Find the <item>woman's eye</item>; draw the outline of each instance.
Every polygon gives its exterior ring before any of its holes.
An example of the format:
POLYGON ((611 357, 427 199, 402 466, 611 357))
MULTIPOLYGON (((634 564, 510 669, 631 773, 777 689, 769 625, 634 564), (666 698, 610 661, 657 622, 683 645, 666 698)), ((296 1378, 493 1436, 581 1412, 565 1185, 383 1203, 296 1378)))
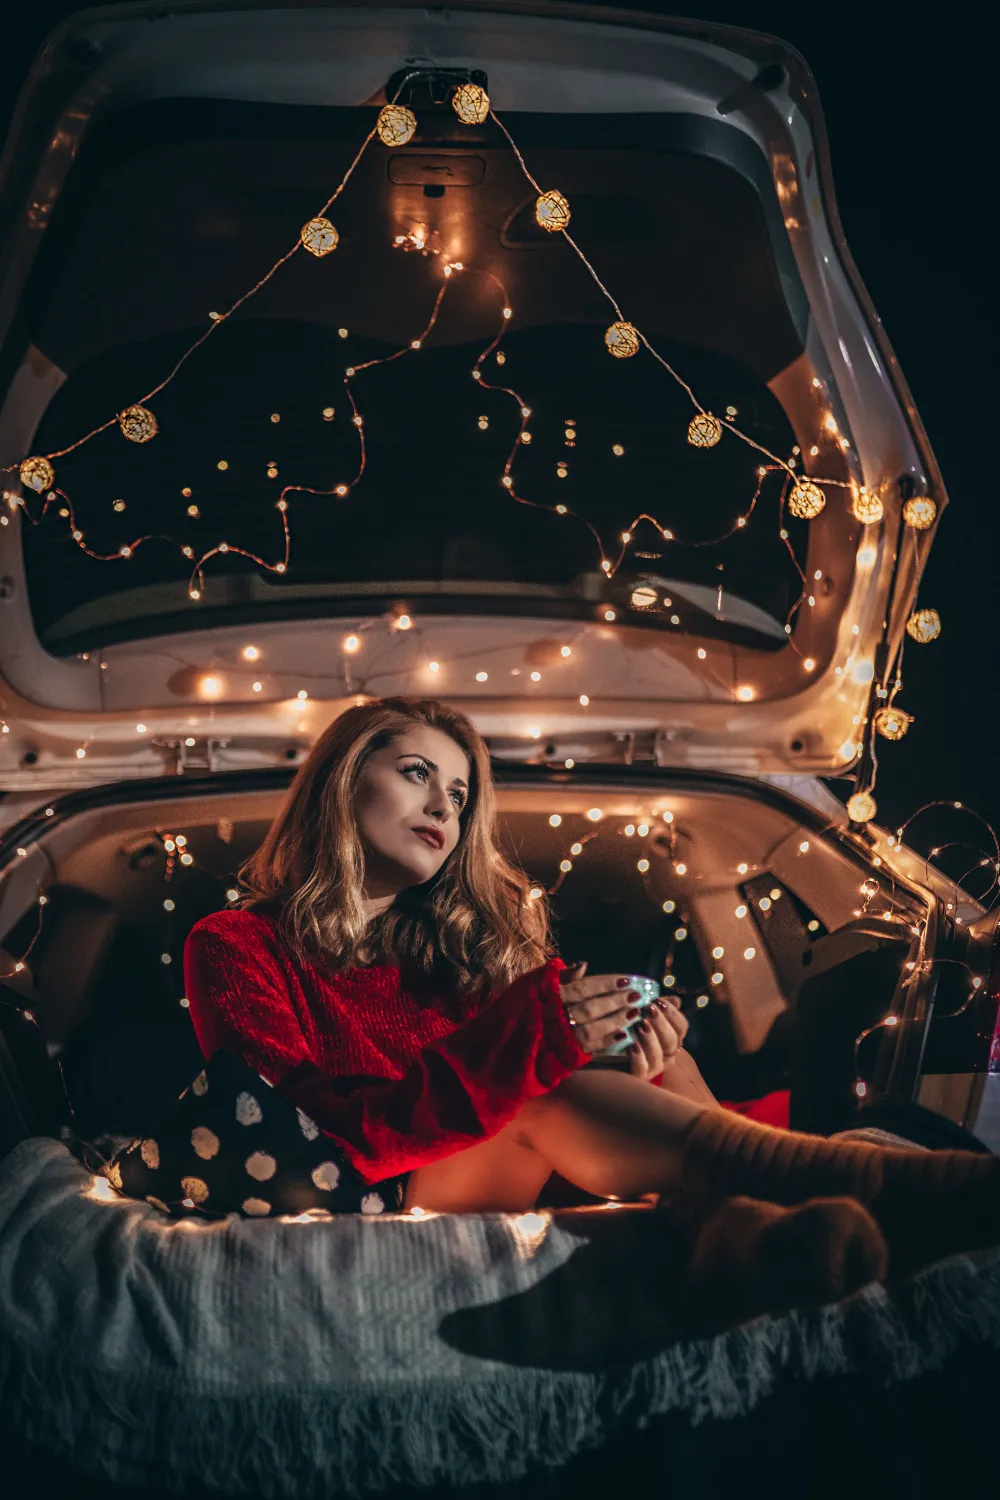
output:
MULTIPOLYGON (((426 779, 429 773, 428 769, 424 764, 417 763, 412 765, 401 768, 402 774, 407 775, 414 772, 418 773, 422 778, 426 779)), ((460 790, 456 789, 451 795, 459 812, 464 809, 466 801, 465 794, 460 790)))

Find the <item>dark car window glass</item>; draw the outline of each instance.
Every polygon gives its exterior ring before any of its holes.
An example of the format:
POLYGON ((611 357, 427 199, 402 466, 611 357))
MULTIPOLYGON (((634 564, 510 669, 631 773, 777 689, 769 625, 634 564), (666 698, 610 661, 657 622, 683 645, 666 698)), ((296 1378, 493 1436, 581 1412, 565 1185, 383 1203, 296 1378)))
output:
MULTIPOLYGON (((429 118, 409 160, 373 146, 333 211, 342 244, 323 261, 301 252, 187 362, 178 378, 151 402, 161 431, 148 445, 128 444, 114 426, 57 462, 58 498, 24 539, 32 612, 42 643, 62 653, 135 634, 190 628, 274 609, 288 615, 351 608, 351 600, 432 593, 436 607, 592 616, 605 601, 654 628, 690 630, 775 650, 802 585, 793 554, 804 555, 806 525, 789 521, 791 552, 778 535, 778 478, 768 480, 747 526, 736 527, 754 495, 761 455, 730 435, 708 452, 686 442, 691 401, 645 351, 630 360, 611 359, 602 338, 614 313, 564 244, 540 242, 529 226, 531 195, 509 152, 490 132, 456 136, 454 122, 429 118), (356 478, 361 452, 343 371, 409 346, 427 323, 448 257, 464 262, 424 347, 355 377, 352 387, 364 424, 366 472, 347 496, 289 492, 290 564, 281 576, 231 550, 208 561, 197 605, 187 596, 192 557, 223 541, 273 563, 285 555, 278 495, 290 483, 327 491, 356 478), (502 325, 502 292, 476 267, 500 277, 514 314, 478 385, 470 376, 476 358, 502 325), (623 532, 645 511, 675 533, 672 543, 642 520, 613 579, 601 575, 601 550, 617 566, 623 532), (513 472, 519 503, 500 484, 524 403, 532 412, 513 472), (128 559, 102 563, 84 555, 69 534, 74 523, 92 551, 110 555, 149 535, 128 559), (401 251, 393 241, 418 224, 440 255, 401 251), (642 612, 630 598, 643 581, 658 587, 656 608, 642 612), (660 579, 699 586, 674 599, 660 579), (442 160, 461 182, 439 192, 442 160)), ((288 246, 340 176, 368 125, 370 112, 187 104, 141 108, 94 134, 61 199, 24 303, 30 340, 67 373, 32 446, 42 453, 66 446, 160 381, 217 310, 229 307, 288 246)), ((714 413, 734 419, 774 453, 790 454, 795 435, 766 382, 801 353, 801 313, 775 246, 771 209, 745 168, 637 122, 611 117, 574 134, 567 123, 522 116, 517 132, 539 177, 580 195, 580 237, 626 308, 714 413)))

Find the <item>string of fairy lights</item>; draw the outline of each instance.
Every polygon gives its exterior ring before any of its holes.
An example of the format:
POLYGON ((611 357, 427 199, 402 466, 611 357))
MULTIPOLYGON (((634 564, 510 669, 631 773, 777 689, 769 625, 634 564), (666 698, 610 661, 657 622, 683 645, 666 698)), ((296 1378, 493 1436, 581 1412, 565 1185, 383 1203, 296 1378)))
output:
MULTIPOLYGON (((780 535, 803 585, 785 620, 784 633, 791 637, 793 621, 801 607, 815 605, 806 576, 795 556, 783 514, 810 522, 824 511, 828 487, 850 492, 850 512, 864 526, 879 524, 885 516, 884 499, 853 480, 800 474, 798 447, 787 459, 776 455, 737 425, 735 408, 728 407, 723 420, 705 408, 692 387, 624 311, 570 232, 572 205, 559 189, 546 189, 537 181, 507 126, 497 115, 484 88, 469 81, 452 90, 452 108, 461 123, 478 127, 490 119, 508 143, 528 184, 536 194, 534 218, 544 232, 565 240, 608 303, 615 317, 603 334, 609 356, 624 361, 645 350, 684 391, 693 408, 686 440, 699 450, 717 447, 726 431, 761 455, 756 487, 748 505, 723 535, 700 542, 685 541, 647 512, 640 512, 620 534, 618 556, 608 557, 596 527, 565 504, 530 500, 518 490, 514 473, 517 456, 531 442, 530 409, 514 388, 487 380, 482 366, 491 354, 500 366, 506 358, 499 344, 514 315, 509 298, 495 274, 447 260, 428 321, 407 346, 384 357, 346 366, 343 381, 360 447, 356 474, 326 487, 286 484, 275 503, 283 542, 280 557, 270 559, 236 542, 221 540, 197 554, 191 545, 152 531, 133 538, 109 553, 90 548, 69 496, 56 482, 55 463, 116 424, 125 440, 143 446, 158 436, 159 422, 150 404, 175 378, 192 355, 302 249, 320 260, 336 252, 341 237, 329 215, 374 139, 393 149, 410 143, 419 125, 415 113, 397 101, 403 88, 418 72, 411 70, 378 115, 339 182, 317 213, 302 226, 295 241, 262 276, 225 311, 209 313, 209 326, 198 335, 157 385, 60 450, 25 457, 17 466, 22 491, 4 490, 6 504, 35 526, 42 523, 53 505, 68 522, 71 538, 88 557, 103 562, 129 561, 148 540, 168 540, 191 565, 187 592, 194 602, 204 597, 206 565, 217 556, 233 553, 278 576, 287 572, 291 558, 290 494, 346 498, 361 481, 368 463, 363 419, 352 382, 364 371, 419 351, 435 326, 449 285, 458 274, 487 276, 502 300, 499 331, 475 362, 471 374, 482 389, 506 394, 519 408, 520 424, 499 481, 515 502, 571 517, 589 530, 599 553, 601 570, 609 580, 619 571, 644 522, 656 530, 664 542, 690 547, 714 546, 749 524, 769 476, 780 476, 780 535), (24 492, 45 497, 37 515, 30 510, 24 492)), ((891 688, 878 687, 878 696, 887 700, 873 714, 873 729, 888 741, 903 738, 913 718, 893 702, 902 685, 898 667, 891 688)), ((905 531, 915 546, 936 520, 937 505, 929 495, 907 497, 902 510, 905 531)), ((913 640, 926 644, 940 633, 941 619, 933 608, 913 612, 905 627, 913 640)), ((852 819, 860 825, 877 814, 872 784, 858 788, 850 805, 852 819)), ((631 591, 631 608, 657 614, 663 605, 653 587, 641 584, 631 591)), ((431 252, 420 229, 395 238, 396 247, 431 252)), ((845 452, 851 447, 830 412, 824 424, 845 452)), ((618 614, 609 604, 602 613, 609 624, 618 614)), ((575 424, 567 424, 568 446, 575 442, 575 424)), ((817 662, 804 656, 803 669, 814 670, 817 662)), ((268 474, 276 478, 276 466, 269 463, 268 474)), ((565 464, 557 467, 557 475, 565 478, 565 464)))
MULTIPOLYGON (((506 395, 518 408, 520 421, 500 477, 500 484, 514 502, 572 518, 589 529, 598 550, 601 571, 611 580, 623 564, 644 522, 666 542, 689 547, 713 546, 749 525, 770 476, 780 479, 779 533, 803 585, 783 627, 789 637, 798 610, 815 604, 806 574, 797 560, 783 516, 811 522, 824 511, 829 488, 850 492, 850 513, 863 527, 880 524, 886 515, 883 497, 854 480, 808 475, 798 467, 804 460, 797 446, 787 459, 774 454, 736 424, 736 408, 727 408, 723 419, 704 407, 692 387, 623 310, 569 230, 573 205, 557 188, 544 189, 531 172, 510 131, 493 110, 486 91, 472 82, 456 86, 451 101, 458 120, 473 127, 491 120, 505 138, 535 195, 535 221, 544 232, 562 238, 585 268, 615 315, 602 336, 610 358, 623 361, 646 351, 684 391, 694 409, 685 433, 689 444, 704 451, 716 448, 727 432, 760 455, 756 487, 749 502, 722 536, 699 542, 685 541, 647 512, 639 513, 621 534, 617 557, 608 556, 596 527, 565 504, 532 500, 517 489, 516 458, 531 443, 531 409, 514 387, 487 378, 484 366, 491 356, 499 370, 507 360, 501 342, 515 315, 505 288, 495 274, 454 260, 443 260, 441 279, 426 323, 403 349, 345 367, 343 382, 359 447, 355 475, 325 487, 285 484, 276 502, 283 543, 280 558, 270 559, 225 539, 197 554, 191 546, 154 532, 138 536, 109 553, 90 548, 69 496, 56 482, 56 463, 116 424, 125 440, 145 446, 157 436, 160 425, 150 404, 175 378, 192 355, 301 250, 321 260, 336 251, 341 236, 328 215, 375 138, 390 149, 405 146, 417 132, 417 118, 409 108, 394 101, 385 105, 325 204, 302 227, 293 245, 225 311, 209 313, 209 325, 182 353, 163 380, 128 405, 60 450, 27 456, 16 465, 22 491, 4 490, 7 508, 20 511, 31 525, 40 525, 54 505, 69 525, 70 536, 84 554, 97 561, 129 561, 145 542, 155 539, 171 541, 191 565, 187 592, 194 602, 205 594, 205 567, 215 556, 233 553, 276 575, 286 573, 291 557, 290 494, 347 497, 363 479, 368 459, 363 417, 353 384, 366 371, 419 352, 436 326, 448 290, 459 276, 483 276, 499 294, 500 316, 497 332, 476 359, 470 374, 482 390, 506 395), (45 497, 37 515, 30 509, 24 493, 45 497)), ((906 735, 913 717, 895 703, 902 686, 900 648, 891 682, 875 683, 872 728, 884 739, 897 742, 906 735)), ((625 837, 658 838, 680 881, 688 874, 686 862, 677 859, 673 814, 666 810, 655 827, 651 818, 626 820, 618 831, 625 837)), ((911 495, 902 505, 903 539, 916 548, 935 522, 938 507, 929 495, 911 495)), ((550 886, 532 885, 529 899, 555 896, 572 870, 574 862, 601 833, 597 826, 573 839, 558 862, 558 874, 550 886)), ((878 812, 873 792, 878 759, 873 751, 867 784, 856 789, 846 806, 855 825, 869 823, 878 812)), ((906 622, 906 635, 917 644, 927 644, 941 635, 941 618, 934 608, 915 608, 906 622)), ((165 856, 165 880, 169 885, 176 867, 194 862, 184 834, 160 834, 165 856)), ((632 608, 652 612, 673 602, 641 583, 631 591, 632 608)), ((417 229, 394 240, 397 249, 440 255, 417 229)), ((38 892, 39 921, 33 939, 8 976, 22 972, 42 930, 46 893, 38 892)), ((898 1025, 903 1017, 892 1012, 857 1037, 854 1062, 865 1039, 879 1029, 898 1025)), ((861 888, 860 916, 882 892, 877 878, 868 878, 861 888)), ((1000 875, 1000 848, 990 825, 995 857, 977 862, 994 868, 994 885, 1000 875)), ((824 425, 846 453, 850 446, 830 413, 824 425)), ((394 614, 388 622, 397 631, 414 627, 411 615, 394 614)), ((910 962, 907 985, 937 959, 910 962)), ((351 633, 342 644, 347 655, 358 651, 361 636, 351 633)), ((576 445, 576 423, 569 420, 565 432, 567 448, 576 445)), ((645 878, 651 865, 645 852, 637 858, 637 870, 645 878)), ((596 826, 605 817, 601 808, 592 808, 584 816, 596 826)), ((710 985, 724 984, 725 972, 717 967, 710 972, 710 985)), ((603 619, 612 624, 618 614, 610 604, 603 609, 603 619)), ((981 986, 982 977, 974 976, 966 1006, 981 986)), ((742 952, 747 963, 757 955, 752 942, 742 952)), ((723 958, 724 949, 717 945, 710 950, 716 964, 723 958)), ((748 914, 746 901, 735 907, 737 919, 748 914)), ((859 1075, 855 1092, 863 1098, 867 1087, 859 1075)), ((676 942, 688 937, 687 929, 679 926, 674 935, 676 942)), ((760 904, 781 898, 777 886, 760 904)), ((567 475, 566 461, 556 466, 559 479, 567 475)), ((663 902, 665 912, 677 910, 675 900, 663 902)), ((548 821, 557 828, 563 816, 554 813, 548 821)), ((175 909, 170 895, 163 902, 167 913, 175 909)), ((746 876, 751 865, 741 862, 737 872, 746 876)), ((817 663, 805 657, 803 667, 812 671, 817 663)), ((240 896, 235 887, 226 893, 231 902, 240 896)), ((669 989, 675 981, 668 972, 662 982, 669 989)), ((478 425, 485 431, 490 419, 481 415, 478 425)), ((269 477, 277 477, 276 465, 268 464, 269 477)), ((698 995, 696 1005, 708 1004, 707 996, 698 995)), ((815 459, 820 451, 814 444, 808 455, 815 459)), ((740 689, 736 695, 752 696, 752 689, 740 689)), ((308 694, 302 690, 297 697, 303 706, 308 694)), ((331 421, 334 410, 327 408, 323 417, 331 421)), ((812 385, 820 392, 823 384, 815 377, 812 385)), ((440 662, 430 661, 429 670, 440 669, 440 662)), ((894 837, 901 843, 906 824, 894 837)))

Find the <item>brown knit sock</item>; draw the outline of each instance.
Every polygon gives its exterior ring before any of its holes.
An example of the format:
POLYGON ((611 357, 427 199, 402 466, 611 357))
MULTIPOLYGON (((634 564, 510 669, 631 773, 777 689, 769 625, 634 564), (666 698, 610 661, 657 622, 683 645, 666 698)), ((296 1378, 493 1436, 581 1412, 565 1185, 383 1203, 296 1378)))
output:
POLYGON ((662 1197, 658 1205, 669 1227, 685 1320, 690 1330, 708 1334, 760 1315, 834 1301, 885 1275, 888 1257, 885 1241, 874 1219, 860 1203, 845 1197, 816 1199, 794 1209, 745 1197, 697 1197, 679 1196, 662 1197))
POLYGON ((910 1269, 950 1253, 1000 1243, 1000 1156, 956 1151, 909 1151, 860 1142, 837 1141, 761 1125, 726 1110, 705 1110, 690 1127, 683 1145, 683 1183, 688 1192, 742 1194, 788 1204, 811 1198, 847 1195, 867 1205, 888 1239, 894 1269, 910 1269))

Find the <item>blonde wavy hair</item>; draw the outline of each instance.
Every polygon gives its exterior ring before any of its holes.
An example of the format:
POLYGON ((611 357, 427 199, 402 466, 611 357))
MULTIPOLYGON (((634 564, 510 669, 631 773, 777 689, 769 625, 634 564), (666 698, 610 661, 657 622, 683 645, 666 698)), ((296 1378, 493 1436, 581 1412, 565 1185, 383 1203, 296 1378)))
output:
POLYGON ((350 707, 328 727, 296 774, 287 801, 260 848, 240 870, 245 906, 281 905, 281 933, 294 955, 336 974, 359 963, 362 947, 378 962, 394 962, 460 991, 481 989, 496 993, 524 973, 544 963, 553 952, 546 902, 529 898, 530 883, 523 871, 508 861, 496 845, 499 825, 488 748, 469 718, 436 700, 390 697, 350 707), (376 751, 393 743, 414 723, 432 727, 450 736, 467 755, 471 766, 469 796, 462 813, 459 843, 433 878, 401 892, 385 912, 369 922, 364 912, 364 852, 354 813, 355 792, 366 760, 376 751))

